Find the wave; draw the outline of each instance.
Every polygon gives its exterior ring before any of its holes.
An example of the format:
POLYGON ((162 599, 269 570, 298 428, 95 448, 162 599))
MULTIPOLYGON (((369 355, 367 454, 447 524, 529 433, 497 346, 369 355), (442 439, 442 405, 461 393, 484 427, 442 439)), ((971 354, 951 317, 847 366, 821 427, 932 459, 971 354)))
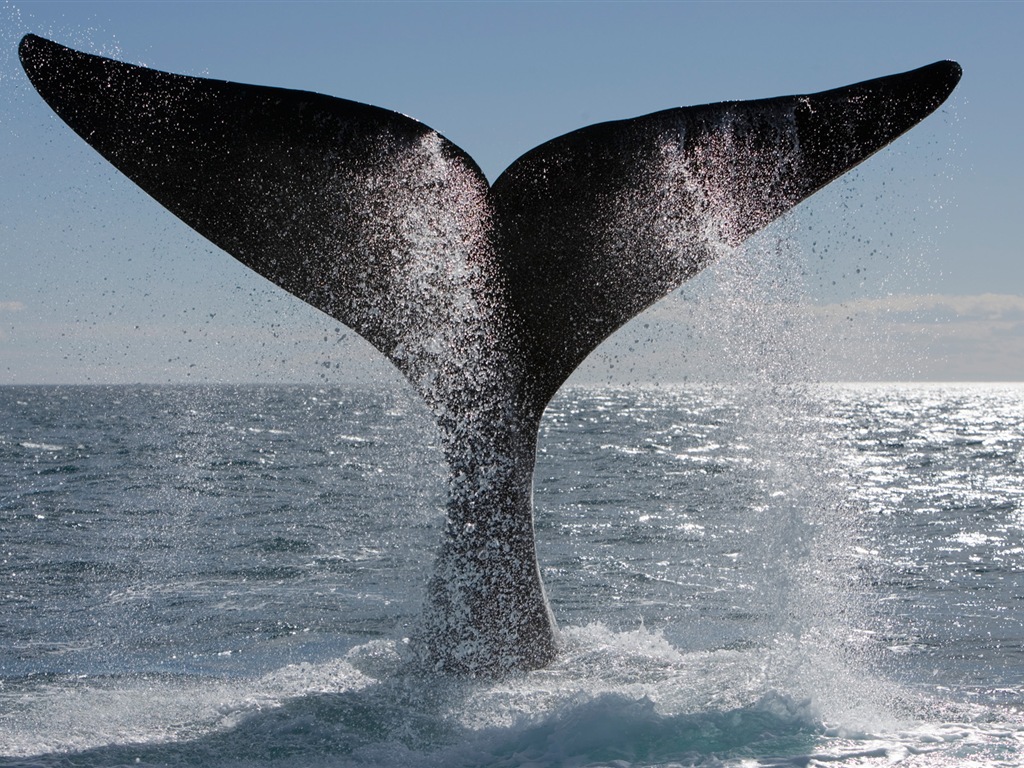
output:
POLYGON ((766 671, 763 651, 681 652, 654 631, 614 632, 599 624, 565 629, 563 658, 551 668, 500 683, 434 678, 411 668, 402 642, 377 640, 354 647, 341 658, 315 664, 291 665, 250 681, 163 676, 49 681, 29 695, 19 691, 17 711, 6 714, 3 768, 59 766, 333 766, 613 766, 620 768, 675 766, 776 766, 901 764, 934 766, 1019 764, 1024 722, 992 722, 991 711, 976 721, 902 720, 887 712, 830 720, 835 689, 804 697, 801 685, 779 686, 766 671))

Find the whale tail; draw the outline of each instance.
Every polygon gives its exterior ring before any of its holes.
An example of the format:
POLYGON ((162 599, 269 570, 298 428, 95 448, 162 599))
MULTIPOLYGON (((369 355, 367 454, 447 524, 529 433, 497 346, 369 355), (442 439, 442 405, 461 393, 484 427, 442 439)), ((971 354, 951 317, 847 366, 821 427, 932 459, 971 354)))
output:
POLYGON ((433 410, 451 470, 447 527, 430 600, 436 609, 425 640, 439 669, 487 674, 543 665, 555 654, 554 626, 537 569, 532 526, 532 478, 538 425, 545 406, 568 376, 599 343, 624 323, 708 265, 723 248, 736 245, 924 119, 946 99, 961 76, 953 61, 815 94, 671 109, 641 117, 593 125, 551 140, 518 158, 491 186, 467 153, 423 124, 388 110, 318 94, 170 74, 89 55, 28 34, 20 44, 21 61, 33 85, 61 119, 124 174, 188 225, 254 271, 358 332, 397 366, 433 410))
POLYGON ((480 345, 480 322, 500 328, 503 344, 535 378, 524 385, 534 408, 541 408, 588 353, 619 326, 697 272, 713 258, 716 245, 736 245, 934 112, 959 81, 960 67, 943 61, 916 70, 815 94, 671 109, 645 116, 590 126, 546 142, 515 161, 491 186, 471 157, 438 133, 411 118, 384 109, 319 94, 170 74, 75 51, 30 34, 20 44, 21 61, 32 83, 53 110, 93 148, 180 219, 251 269, 358 332, 396 365, 431 402, 442 396, 434 381, 446 366, 440 346, 480 345))

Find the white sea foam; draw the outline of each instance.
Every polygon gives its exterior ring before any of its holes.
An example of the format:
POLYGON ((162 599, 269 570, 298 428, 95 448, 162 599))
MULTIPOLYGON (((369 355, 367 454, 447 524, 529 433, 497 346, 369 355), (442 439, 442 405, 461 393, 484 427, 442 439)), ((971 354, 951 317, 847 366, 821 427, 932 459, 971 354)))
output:
POLYGON ((553 667, 500 683, 423 678, 405 673, 402 643, 375 641, 352 648, 342 659, 287 666, 255 679, 215 681, 189 678, 88 679, 57 681, 20 700, 4 717, 1 766, 77 763, 99 765, 127 762, 145 766, 168 763, 286 766, 301 753, 304 766, 616 765, 620 767, 676 765, 713 766, 899 765, 944 767, 1016 765, 1024 743, 1024 723, 996 723, 969 720, 924 723, 828 721, 822 717, 821 700, 769 685, 759 651, 680 652, 656 631, 615 632, 597 623, 563 631, 564 655, 553 667))
POLYGON ((62 445, 47 443, 25 441, 18 443, 21 447, 32 450, 39 450, 49 452, 57 452, 66 450, 66 447, 62 445))

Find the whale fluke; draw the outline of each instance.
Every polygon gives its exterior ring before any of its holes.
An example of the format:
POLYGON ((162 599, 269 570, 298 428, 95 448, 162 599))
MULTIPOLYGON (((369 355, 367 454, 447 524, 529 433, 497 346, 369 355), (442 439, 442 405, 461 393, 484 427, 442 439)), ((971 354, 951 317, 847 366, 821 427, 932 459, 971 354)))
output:
POLYGON ((943 61, 909 72, 814 94, 670 109, 641 117, 589 126, 550 141, 520 157, 495 181, 491 193, 502 224, 502 254, 510 279, 510 296, 529 338, 524 351, 544 381, 538 382, 541 409, 588 354, 612 332, 703 268, 719 246, 736 246, 825 185, 875 153, 935 110, 949 95, 962 75, 958 63, 943 61))
POLYGON ((306 92, 170 74, 79 52, 30 34, 20 44, 22 66, 45 101, 84 140, 176 216, 251 269, 358 332, 397 366, 426 402, 439 426, 450 474, 446 529, 417 646, 429 664, 441 671, 493 675, 540 666, 554 658, 558 641, 536 563, 532 518, 532 482, 537 432, 544 407, 569 375, 605 337, 717 258, 937 110, 959 81, 961 68, 952 61, 814 94, 670 109, 645 116, 589 126, 547 142, 517 159, 492 185, 466 153, 430 127, 382 108, 306 92))

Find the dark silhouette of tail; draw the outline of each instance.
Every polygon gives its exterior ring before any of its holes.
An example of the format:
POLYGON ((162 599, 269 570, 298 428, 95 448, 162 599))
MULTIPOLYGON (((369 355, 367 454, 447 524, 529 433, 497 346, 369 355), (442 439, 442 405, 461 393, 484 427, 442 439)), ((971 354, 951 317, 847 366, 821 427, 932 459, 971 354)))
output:
POLYGON ((312 93, 169 74, 75 51, 30 34, 19 46, 23 67, 40 95, 74 131, 167 209, 251 269, 358 332, 398 367, 435 414, 451 471, 447 523, 418 645, 427 663, 441 671, 492 675, 544 665, 555 656, 557 640, 535 559, 532 514, 532 481, 538 425, 545 406, 568 376, 604 338, 714 260, 918 123, 946 99, 961 76, 953 61, 815 94, 671 109, 646 116, 590 126, 545 143, 516 160, 491 186, 468 154, 429 128, 397 112, 312 93))

